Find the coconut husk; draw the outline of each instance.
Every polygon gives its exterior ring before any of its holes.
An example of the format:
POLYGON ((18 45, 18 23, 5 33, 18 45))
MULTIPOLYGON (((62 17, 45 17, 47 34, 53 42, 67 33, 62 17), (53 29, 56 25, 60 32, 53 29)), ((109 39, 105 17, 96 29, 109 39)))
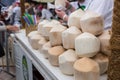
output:
POLYGON ((120 0, 114 0, 114 3, 113 16, 112 31, 112 35, 110 40, 111 54, 109 57, 109 61, 108 74, 108 80, 120 80, 120 9, 119 11, 120 5, 120 0))

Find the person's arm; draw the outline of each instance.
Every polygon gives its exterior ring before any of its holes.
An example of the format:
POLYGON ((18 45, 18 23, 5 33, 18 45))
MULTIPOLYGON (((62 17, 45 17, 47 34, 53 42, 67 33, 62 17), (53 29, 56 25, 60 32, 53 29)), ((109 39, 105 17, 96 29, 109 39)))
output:
POLYGON ((69 1, 66 1, 66 9, 70 11, 71 12, 75 11, 76 10, 72 5, 72 3, 71 5, 69 1))
MULTIPOLYGON (((55 11, 59 18, 60 17, 62 19, 64 20, 62 21, 68 21, 68 17, 69 17, 66 13, 66 12, 62 10, 58 10, 56 9, 55 11)), ((70 3, 68 0, 66 0, 66 9, 70 11, 71 12, 75 11, 75 9, 70 3)))
POLYGON ((14 25, 9 25, 5 27, 7 28, 6 29, 10 31, 19 31, 19 27, 14 25))
POLYGON ((59 17, 65 21, 68 21, 68 16, 64 11, 60 10, 55 10, 55 11, 58 16, 59 17))
POLYGON ((5 26, 3 22, 0 22, 0 31, 6 31, 4 30, 14 31, 18 31, 20 29, 16 26, 10 25, 5 26))
POLYGON ((6 31, 4 30, 14 31, 18 31, 20 29, 16 26, 12 26, 11 25, 7 26, 0 26, 0 31, 6 31))

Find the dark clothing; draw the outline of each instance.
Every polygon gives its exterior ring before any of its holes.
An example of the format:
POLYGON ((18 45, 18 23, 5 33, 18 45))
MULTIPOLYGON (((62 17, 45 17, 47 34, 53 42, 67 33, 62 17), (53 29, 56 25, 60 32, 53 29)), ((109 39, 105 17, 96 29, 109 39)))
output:
POLYGON ((0 42, 0 57, 4 56, 5 55, 4 50, 0 42))
MULTIPOLYGON (((3 39, 5 39, 4 36, 4 32, 2 31, 0 31, 0 57, 4 56, 5 54, 3 46, 5 40, 3 39)), ((3 25, 1 22, 0 27, 3 25)))
POLYGON ((0 15, 1 13, 1 9, 2 7, 0 5, 0 15))
POLYGON ((35 14, 33 8, 34 7, 32 7, 28 9, 28 13, 32 15, 34 15, 35 14))
POLYGON ((0 35, 0 57, 4 56, 5 54, 3 47, 4 39, 4 35, 3 37, 4 34, 1 30, 0 35))

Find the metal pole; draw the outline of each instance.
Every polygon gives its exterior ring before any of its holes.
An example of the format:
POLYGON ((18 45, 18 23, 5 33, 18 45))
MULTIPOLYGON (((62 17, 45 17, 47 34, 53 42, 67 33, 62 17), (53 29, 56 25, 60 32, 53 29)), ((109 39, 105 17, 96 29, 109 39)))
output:
POLYGON ((7 39, 8 35, 6 31, 5 34, 5 41, 6 45, 5 43, 6 53, 6 62, 7 68, 7 72, 9 72, 9 62, 8 58, 9 60, 8 55, 8 37, 7 39))
POLYGON ((10 74, 9 67, 9 57, 8 53, 9 55, 8 46, 8 39, 9 35, 7 31, 5 33, 5 41, 6 45, 5 43, 6 53, 6 68, 7 70, 5 72, 14 77, 15 77, 15 75, 11 73, 10 74))

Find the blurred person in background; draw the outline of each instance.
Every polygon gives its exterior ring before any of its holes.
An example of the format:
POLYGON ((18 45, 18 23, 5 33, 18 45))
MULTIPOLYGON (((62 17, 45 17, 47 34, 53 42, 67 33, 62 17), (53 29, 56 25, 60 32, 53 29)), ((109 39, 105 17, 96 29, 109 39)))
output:
POLYGON ((49 2, 47 3, 49 11, 51 12, 54 18, 56 18, 56 14, 55 9, 54 0, 53 2, 49 2))
POLYGON ((84 10, 88 7, 88 3, 89 4, 91 0, 79 0, 71 2, 70 2, 67 0, 66 1, 66 10, 65 11, 61 10, 57 10, 57 8, 55 11, 59 17, 63 19, 64 14, 65 15, 67 16, 66 17, 64 21, 67 21, 68 20, 68 16, 66 15, 68 15, 78 9, 80 9, 84 10))
POLYGON ((13 25, 18 25, 20 28, 21 22, 21 14, 20 1, 16 1, 15 3, 15 7, 13 9, 13 15, 12 13, 13 17, 12 16, 13 19, 13 25))
POLYGON ((32 15, 36 14, 35 13, 35 4, 36 3, 32 2, 31 1, 30 6, 28 9, 28 13, 32 15))
POLYGON ((42 15, 41 11, 37 11, 36 14, 37 25, 41 20, 42 15))
MULTIPOLYGON (((108 29, 111 28, 112 23, 112 19, 113 9, 114 0, 80 0, 73 2, 70 3, 70 2, 66 0, 66 8, 70 11, 72 12, 75 11, 75 10, 80 8, 81 9, 85 11, 88 10, 90 10, 99 14, 103 16, 104 20, 104 25, 105 23, 104 29, 108 29)), ((55 11, 58 16, 62 19, 64 19, 64 21, 68 21, 68 17, 69 17, 67 13, 66 15, 66 12, 62 10, 58 10, 56 9, 55 11)))
MULTIPOLYGON (((5 42, 3 41, 4 39, 4 33, 3 35, 2 31, 13 31, 14 32, 19 31, 19 27, 14 25, 5 25, 4 21, 5 19, 8 15, 5 14, 7 13, 4 13, 0 12, 0 39, 1 37, 0 42, 0 57, 4 56, 5 54, 3 47, 1 42, 5 42)), ((1 10, 0 9, 0 11, 1 11, 1 10)))
POLYGON ((42 13, 41 19, 44 19, 51 20, 53 17, 52 13, 50 12, 48 8, 47 3, 42 3, 43 7, 41 14, 42 13))
POLYGON ((8 22, 8 24, 13 24, 13 10, 16 5, 14 1, 12 4, 12 5, 9 6, 7 10, 6 10, 8 14, 6 18, 6 19, 8 22))
POLYGON ((0 14, 2 10, 2 7, 6 7, 5 6, 2 2, 2 0, 0 0, 0 14))
POLYGON ((4 37, 2 33, 2 31, 7 31, 5 30, 10 31, 18 31, 20 29, 16 26, 9 25, 5 26, 6 25, 2 22, 4 21, 0 21, 0 36, 1 34, 0 39, 1 37, 0 42, 0 57, 4 56, 5 54, 3 47, 1 42, 5 42, 3 41, 4 39, 3 40, 4 37))
POLYGON ((41 4, 40 2, 37 8, 37 10, 41 12, 43 8, 42 2, 41 4))
POLYGON ((28 9, 30 8, 30 4, 27 2, 25 2, 24 6, 25 4, 25 12, 28 13, 28 9))
POLYGON ((0 20, 3 20, 1 21, 6 22, 5 17, 7 16, 7 12, 3 10, 5 9, 2 9, 6 6, 1 2, 3 1, 0 0, 0 20))

